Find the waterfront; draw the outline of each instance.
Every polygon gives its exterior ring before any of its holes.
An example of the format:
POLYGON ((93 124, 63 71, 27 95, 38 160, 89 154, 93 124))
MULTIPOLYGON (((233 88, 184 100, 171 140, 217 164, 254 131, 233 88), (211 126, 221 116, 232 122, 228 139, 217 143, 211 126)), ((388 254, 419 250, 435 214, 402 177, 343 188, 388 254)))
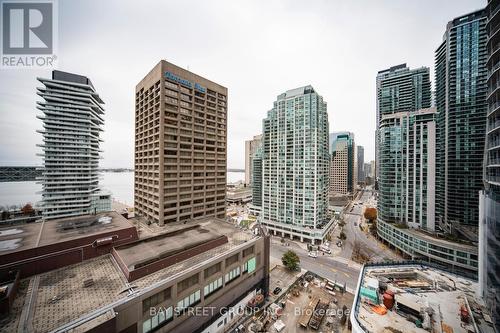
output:
MULTIPOLYGON (((41 192, 42 188, 40 184, 34 181, 28 181, 24 182, 6 182, 0 183, 0 207, 10 206, 14 205, 19 206, 29 203, 35 204, 41 200, 41 192)), ((100 187, 111 192, 113 199, 129 206, 133 206, 134 188, 133 190, 134 179, 134 172, 102 172, 100 180, 100 187)), ((240 172, 227 172, 227 179, 228 183, 234 182, 244 179, 244 173, 240 172)))

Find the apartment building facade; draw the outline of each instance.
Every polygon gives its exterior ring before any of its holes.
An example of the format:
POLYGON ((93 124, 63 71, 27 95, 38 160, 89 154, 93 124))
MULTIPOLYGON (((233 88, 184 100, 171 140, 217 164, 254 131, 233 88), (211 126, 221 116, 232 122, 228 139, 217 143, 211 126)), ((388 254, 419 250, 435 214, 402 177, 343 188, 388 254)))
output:
POLYGON ((436 170, 435 160, 436 144, 436 108, 430 108, 411 112, 400 112, 383 116, 379 127, 380 139, 380 150, 379 155, 381 166, 379 180, 379 196, 378 207, 379 223, 392 223, 425 230, 431 232, 435 232, 435 192, 436 170))
POLYGON ((168 223, 212 216, 221 218, 225 216, 227 152, 227 88, 168 62, 162 59, 136 86, 135 115, 135 176, 134 181, 136 214, 151 222, 161 225, 168 223))
POLYGON ((404 111, 412 111, 431 107, 431 93, 430 72, 428 67, 423 67, 414 69, 410 69, 406 64, 401 64, 379 71, 376 78, 376 93, 377 97, 376 102, 376 154, 375 165, 376 169, 375 176, 378 180, 380 167, 379 155, 379 134, 378 129, 383 115, 404 111))
POLYGON ((272 232, 311 242, 321 242, 332 223, 328 217, 328 185, 329 181, 328 124, 328 118, 325 101, 311 86, 306 86, 287 91, 279 96, 263 121, 262 191, 262 206, 261 223, 267 227, 272 232))
POLYGON ((500 142, 500 62, 500 6, 500 0, 489 0, 486 9, 488 19, 486 28, 488 34, 487 47, 488 57, 487 64, 488 74, 487 121, 484 164, 484 189, 480 192, 479 201, 479 277, 480 295, 484 300, 492 315, 497 331, 500 331, 500 277, 498 273, 500 269, 500 142))
POLYGON ((37 109, 44 113, 36 117, 43 121, 43 130, 36 131, 43 135, 43 144, 36 145, 42 148, 43 172, 39 179, 42 185, 42 219, 45 220, 111 211, 111 196, 99 188, 98 169, 101 150, 99 148, 101 140, 100 136, 104 122, 103 117, 104 113, 103 102, 90 80, 85 76, 54 70, 51 79, 41 78, 37 79, 45 86, 37 88, 37 94, 44 99, 37 102, 37 109))
POLYGON ((439 177, 436 185, 436 220, 444 231, 451 233, 466 228, 477 228, 479 205, 478 193, 483 187, 482 169, 483 163, 487 107, 486 99, 487 95, 487 70, 486 66, 487 54, 486 43, 487 39, 486 26, 487 19, 484 9, 455 18, 448 23, 443 37, 443 41, 435 52, 436 96, 438 135, 436 158, 439 177))
POLYGON ((255 135, 252 140, 245 141, 245 185, 252 185, 253 181, 253 159, 254 155, 257 151, 257 150, 261 145, 262 135, 255 135))

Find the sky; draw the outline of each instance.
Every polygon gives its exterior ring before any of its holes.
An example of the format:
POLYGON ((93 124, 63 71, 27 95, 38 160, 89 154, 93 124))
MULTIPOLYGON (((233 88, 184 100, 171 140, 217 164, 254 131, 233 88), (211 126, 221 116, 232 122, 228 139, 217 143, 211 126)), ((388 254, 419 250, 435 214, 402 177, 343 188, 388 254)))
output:
MULTIPOLYGON (((245 141, 262 132, 262 121, 278 95, 290 89, 310 84, 327 101, 330 131, 350 131, 355 133, 356 144, 365 147, 365 162, 374 159, 374 139, 376 106, 375 79, 378 71, 404 62, 411 68, 429 66, 433 77, 434 52, 441 42, 447 22, 456 17, 484 7, 487 1, 469 0, 386 0, 328 0, 294 1, 254 0, 242 1, 234 0, 188 1, 60 0, 58 4, 58 69, 88 76, 105 102, 105 117, 102 167, 133 167, 134 133, 134 100, 135 86, 162 58, 228 88, 228 168, 244 168, 244 151, 245 141)), ((43 127, 34 104, 41 99, 36 95, 37 77, 50 77, 50 70, 14 69, 0 69, 0 165, 42 165, 38 145, 43 137, 35 131, 43 127)))

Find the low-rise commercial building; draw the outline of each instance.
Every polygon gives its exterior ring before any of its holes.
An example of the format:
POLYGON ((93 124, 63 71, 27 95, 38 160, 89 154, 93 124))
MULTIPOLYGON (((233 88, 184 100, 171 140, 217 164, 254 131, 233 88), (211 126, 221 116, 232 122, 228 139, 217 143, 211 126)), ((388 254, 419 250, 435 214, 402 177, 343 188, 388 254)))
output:
MULTIPOLYGON (((184 223, 171 223, 158 234, 148 230, 148 236, 119 246, 112 247, 111 252, 78 263, 23 279, 19 282, 19 289, 9 315, 0 321, 0 326, 7 331, 65 332, 180 332, 202 332, 226 314, 232 306, 238 304, 249 294, 261 293, 267 295, 268 291, 269 257, 269 238, 261 228, 256 232, 246 232, 216 218, 208 218, 184 223)), ((234 320, 234 316, 230 315, 227 320, 234 320)))

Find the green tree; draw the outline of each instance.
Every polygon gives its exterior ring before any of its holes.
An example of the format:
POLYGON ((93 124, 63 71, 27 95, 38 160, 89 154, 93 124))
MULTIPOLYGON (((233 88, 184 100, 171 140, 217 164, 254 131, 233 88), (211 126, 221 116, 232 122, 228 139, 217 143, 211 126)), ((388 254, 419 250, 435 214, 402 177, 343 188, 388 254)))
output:
POLYGON ((293 271, 299 269, 300 259, 296 253, 290 250, 289 250, 283 254, 282 258, 282 262, 284 266, 288 269, 293 271))
POLYGON ((345 240, 347 238, 344 232, 342 231, 341 231, 338 237, 340 240, 345 240))

